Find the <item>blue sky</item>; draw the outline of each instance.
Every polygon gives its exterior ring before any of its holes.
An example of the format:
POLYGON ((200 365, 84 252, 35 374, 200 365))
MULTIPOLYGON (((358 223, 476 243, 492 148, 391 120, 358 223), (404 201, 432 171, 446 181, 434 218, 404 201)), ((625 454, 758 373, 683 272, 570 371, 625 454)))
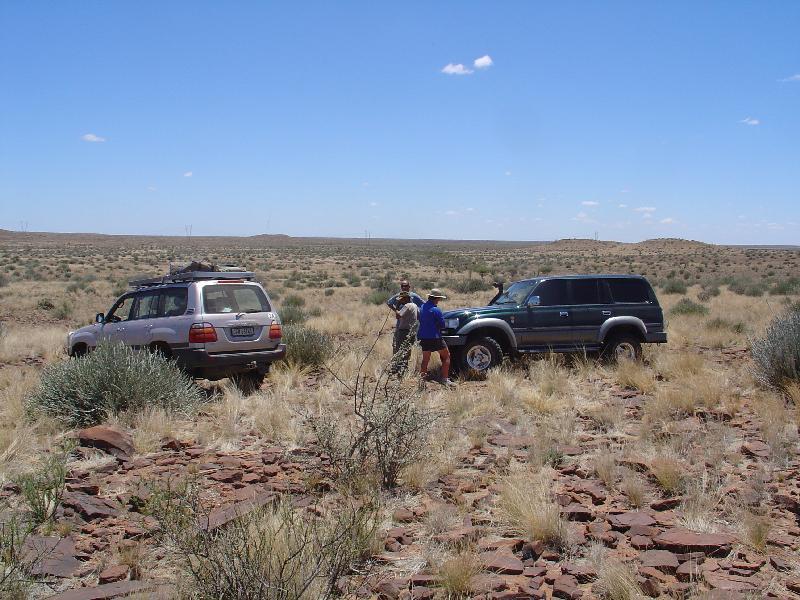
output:
POLYGON ((0 6, 0 228, 183 235, 188 224, 195 235, 279 233, 297 235, 453 238, 534 240, 592 236, 629 241, 668 236, 726 243, 800 243, 800 3, 796 2, 429 2, 56 2, 9 0, 0 6))

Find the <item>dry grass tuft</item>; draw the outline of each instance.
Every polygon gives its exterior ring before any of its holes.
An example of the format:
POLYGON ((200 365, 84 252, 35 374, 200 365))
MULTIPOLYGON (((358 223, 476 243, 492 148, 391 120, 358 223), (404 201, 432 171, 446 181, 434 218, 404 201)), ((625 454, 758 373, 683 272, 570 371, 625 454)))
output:
POLYGON ((618 472, 615 456, 607 449, 601 449, 593 458, 592 465, 595 473, 605 484, 609 489, 613 488, 617 482, 618 472))
POLYGON ((646 505, 648 501, 647 488, 646 483, 641 476, 633 472, 628 472, 623 477, 619 487, 620 491, 626 496, 631 506, 635 508, 640 508, 646 505))
POLYGON ((596 586, 602 597, 611 600, 637 600, 645 597, 637 582, 636 573, 632 567, 609 555, 607 550, 598 544, 589 549, 589 557, 597 572, 597 581, 596 586))
POLYGON ((473 578, 481 572, 482 566, 477 556, 473 552, 464 551, 444 561, 438 571, 441 587, 447 592, 447 598, 458 599, 470 597, 474 591, 473 578))
POLYGON ((637 361, 619 361, 616 366, 615 373, 618 384, 624 388, 635 390, 643 394, 652 394, 656 388, 656 381, 654 373, 648 367, 637 361))
POLYGON ((552 482, 551 470, 546 467, 537 472, 520 471, 507 476, 502 483, 498 507, 503 518, 511 528, 531 541, 540 540, 557 548, 568 548, 571 544, 568 525, 560 513, 560 508, 551 496, 552 482))
POLYGON ((744 513, 741 518, 743 538, 749 544, 759 552, 763 552, 766 547, 768 538, 773 526, 771 521, 767 516, 748 513, 744 513))
POLYGON ((686 466, 681 460, 667 452, 662 452, 651 459, 649 466, 651 474, 661 488, 666 494, 671 495, 678 493, 683 489, 686 466))

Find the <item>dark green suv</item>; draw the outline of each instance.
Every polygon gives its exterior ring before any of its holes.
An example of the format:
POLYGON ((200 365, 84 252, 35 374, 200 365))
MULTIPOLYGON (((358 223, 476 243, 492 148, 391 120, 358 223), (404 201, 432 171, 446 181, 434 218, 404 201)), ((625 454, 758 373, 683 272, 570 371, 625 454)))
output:
POLYGON ((463 370, 485 371, 500 364, 504 356, 525 353, 598 351, 612 360, 641 358, 641 343, 665 343, 667 339, 662 311, 652 287, 644 277, 629 275, 571 275, 567 276, 541 277, 515 282, 505 290, 501 287, 488 306, 448 311, 444 314, 445 328, 442 333, 453 354, 455 366, 463 370))

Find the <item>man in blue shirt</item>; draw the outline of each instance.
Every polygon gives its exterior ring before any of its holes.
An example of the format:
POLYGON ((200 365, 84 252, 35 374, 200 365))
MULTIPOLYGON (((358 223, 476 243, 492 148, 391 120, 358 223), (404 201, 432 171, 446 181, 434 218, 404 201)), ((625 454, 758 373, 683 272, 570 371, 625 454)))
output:
POLYGON ((417 307, 421 307, 424 303, 421 297, 414 292, 410 291, 411 289, 410 283, 406 280, 400 281, 401 292, 392 296, 387 302, 387 306, 395 311, 399 310, 402 305, 399 301, 398 296, 404 292, 409 293, 411 300, 417 307))
POLYGON ((437 306, 439 301, 447 298, 437 289, 433 289, 428 295, 428 301, 423 304, 419 312, 419 326, 417 335, 422 351, 422 362, 420 368, 420 374, 424 379, 428 374, 428 368, 431 352, 438 351, 441 361, 441 368, 442 384, 448 386, 456 385, 449 379, 450 357, 449 350, 441 335, 441 331, 444 327, 444 320, 442 310, 437 306))

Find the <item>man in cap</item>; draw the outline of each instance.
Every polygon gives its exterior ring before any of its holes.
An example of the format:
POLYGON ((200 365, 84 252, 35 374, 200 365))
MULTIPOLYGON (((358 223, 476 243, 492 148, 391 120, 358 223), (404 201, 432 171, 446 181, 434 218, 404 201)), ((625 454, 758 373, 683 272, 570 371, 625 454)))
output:
POLYGON ((450 359, 449 350, 441 335, 441 331, 444 327, 444 321, 443 314, 437 303, 447 298, 439 289, 432 289, 428 296, 428 300, 421 306, 419 314, 419 327, 417 336, 422 350, 422 362, 420 368, 420 374, 424 379, 428 374, 428 368, 431 352, 438 352, 441 362, 441 368, 442 384, 448 386, 456 385, 449 379, 450 359))
POLYGON ((417 307, 421 307, 424 303, 422 299, 419 295, 412 291, 409 281, 404 279, 400 281, 401 292, 392 296, 387 302, 387 306, 396 312, 400 307, 399 298, 400 293, 405 292, 409 293, 411 300, 417 307))
POLYGON ((418 319, 418 313, 419 309, 416 304, 412 301, 410 293, 406 291, 401 291, 397 296, 399 308, 395 309, 396 319, 396 323, 393 340, 393 362, 391 370, 394 373, 404 374, 407 368, 413 344, 413 338, 408 339, 412 331, 416 331, 418 319))

